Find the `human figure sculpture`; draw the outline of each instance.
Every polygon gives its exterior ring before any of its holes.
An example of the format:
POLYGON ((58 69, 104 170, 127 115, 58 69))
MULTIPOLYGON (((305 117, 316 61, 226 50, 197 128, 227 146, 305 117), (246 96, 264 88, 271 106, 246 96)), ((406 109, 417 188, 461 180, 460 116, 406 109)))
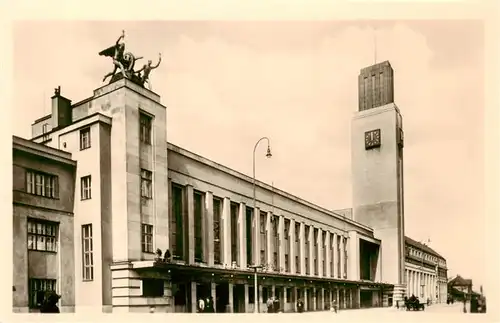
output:
POLYGON ((114 70, 106 75, 103 79, 103 82, 109 77, 114 75, 116 73, 117 69, 119 69, 125 79, 126 76, 125 69, 123 65, 124 59, 125 44, 122 40, 125 36, 125 32, 126 31, 122 30, 122 34, 117 40, 114 46, 114 53, 113 58, 114 70))
POLYGON ((140 70, 136 71, 140 78, 141 84, 144 85, 147 81, 148 85, 148 86, 151 90, 151 83, 149 79, 149 76, 152 70, 157 68, 160 65, 161 61, 161 53, 159 53, 159 59, 157 64, 153 66, 152 65, 152 60, 148 60, 148 63, 143 66, 140 70), (142 71, 142 76, 141 74, 142 71))

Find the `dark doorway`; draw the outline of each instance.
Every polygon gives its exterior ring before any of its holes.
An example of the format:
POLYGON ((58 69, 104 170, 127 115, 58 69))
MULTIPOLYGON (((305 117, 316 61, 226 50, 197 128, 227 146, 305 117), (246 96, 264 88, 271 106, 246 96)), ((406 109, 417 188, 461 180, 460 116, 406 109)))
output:
POLYGON ((360 293, 360 304, 361 308, 365 308, 372 307, 373 301, 373 291, 367 290, 361 290, 360 293))
POLYGON ((174 294, 174 298, 175 312, 188 312, 191 310, 188 306, 189 302, 188 303, 187 284, 185 283, 180 283, 178 284, 174 284, 173 286, 174 294))
POLYGON ((241 284, 235 284, 237 285, 233 285, 233 312, 236 313, 245 313, 245 286, 241 284))
POLYGON ((227 305, 229 305, 229 287, 228 283, 222 283, 216 285, 216 312, 219 313, 225 313, 227 308, 227 305))

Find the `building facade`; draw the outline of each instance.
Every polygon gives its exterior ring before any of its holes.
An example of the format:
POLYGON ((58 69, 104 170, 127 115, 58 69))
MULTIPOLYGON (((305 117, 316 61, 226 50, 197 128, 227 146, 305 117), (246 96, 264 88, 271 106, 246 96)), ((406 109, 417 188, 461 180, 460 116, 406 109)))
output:
POLYGON ((62 296, 59 303, 61 312, 74 312, 75 298, 74 241, 73 237, 74 223, 74 214, 73 210, 76 161, 71 159, 71 154, 39 144, 14 136, 13 141, 13 275, 13 312, 35 312, 39 310, 44 291, 53 290, 62 296))
POLYGON ((405 255, 406 263, 406 281, 407 283, 406 296, 409 297, 413 295, 426 302, 429 300, 433 303, 445 303, 447 300, 447 272, 446 259, 428 246, 427 245, 406 237, 405 255))
POLYGON ((75 302, 77 311, 134 312, 196 312, 198 299, 212 296, 216 312, 253 312, 256 306, 261 313, 266 311, 266 300, 273 295, 279 298, 281 311, 295 311, 297 300, 302 298, 306 310, 325 310, 334 300, 341 309, 393 305, 404 297, 406 287, 402 155, 402 118, 393 101, 393 73, 389 63, 385 62, 362 70, 360 77, 360 106, 353 119, 352 137, 353 165, 353 208, 330 211, 263 183, 256 181, 254 203, 252 178, 169 143, 166 137, 167 122, 166 107, 161 104, 159 96, 128 79, 122 78, 95 90, 93 96, 74 104, 57 89, 52 99, 52 114, 35 121, 32 127, 33 141, 68 152, 78 163, 75 176, 74 208, 75 302), (257 271, 257 291, 254 286, 257 271))

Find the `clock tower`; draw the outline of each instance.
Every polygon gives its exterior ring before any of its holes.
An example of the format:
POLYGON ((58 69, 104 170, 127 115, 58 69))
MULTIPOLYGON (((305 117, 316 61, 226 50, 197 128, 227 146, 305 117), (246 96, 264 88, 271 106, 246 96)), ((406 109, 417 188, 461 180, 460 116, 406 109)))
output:
POLYGON ((381 240, 381 249, 379 259, 381 263, 381 272, 377 275, 381 281, 394 285, 394 290, 384 293, 384 303, 389 302, 390 297, 394 305, 403 298, 405 285, 404 232, 403 157, 403 137, 402 118, 398 108, 394 102, 394 85, 393 70, 389 62, 385 61, 362 69, 358 78, 359 92, 359 107, 353 118, 351 130, 352 141, 351 145, 352 161, 353 197, 353 214, 356 221, 373 228, 375 237, 381 240))

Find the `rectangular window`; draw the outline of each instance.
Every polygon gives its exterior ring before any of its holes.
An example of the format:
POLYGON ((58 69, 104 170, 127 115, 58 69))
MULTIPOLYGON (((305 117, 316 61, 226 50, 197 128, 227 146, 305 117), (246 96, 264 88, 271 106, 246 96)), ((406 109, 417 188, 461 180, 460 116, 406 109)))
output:
POLYGON ((142 248, 142 252, 149 253, 153 253, 153 225, 143 223, 142 225, 141 223, 141 234, 142 232, 141 238, 142 248))
POLYGON ((364 77, 363 89, 364 95, 363 100, 364 98, 364 110, 366 110, 370 108, 368 105, 368 78, 366 77, 364 77))
POLYGON ((337 236, 337 256, 338 254, 337 261, 337 278, 341 278, 341 262, 340 260, 342 256, 341 251, 340 245, 341 243, 341 236, 337 236))
POLYGON ((83 270, 82 273, 84 281, 92 281, 94 277, 93 256, 93 239, 92 224, 82 225, 82 248, 83 258, 82 262, 83 266, 83 270))
POLYGON ((143 143, 150 145, 151 143, 151 136, 152 122, 152 118, 144 113, 140 113, 140 141, 143 143))
POLYGON ((295 261, 296 273, 300 273, 300 262, 299 258, 300 260, 299 256, 295 256, 295 261))
POLYGON ((232 262, 236 262, 237 265, 239 265, 238 260, 238 247, 237 249, 238 243, 238 222, 239 204, 232 202, 231 203, 230 209, 231 213, 231 260, 232 262))
POLYGON ((214 263, 217 264, 221 264, 221 250, 220 225, 222 209, 222 200, 218 198, 214 198, 213 201, 213 213, 214 221, 213 219, 214 237, 214 263))
POLYGON ((314 253, 314 274, 317 275, 318 275, 318 236, 319 232, 318 229, 314 228, 313 235, 313 239, 314 239, 313 243, 314 249, 313 247, 314 253))
POLYGON ((59 189, 58 176, 53 175, 40 172, 32 170, 26 170, 26 191, 27 193, 50 198, 58 198, 59 189))
POLYGON ((84 150, 90 148, 91 146, 91 136, 90 127, 86 127, 88 128, 82 129, 80 131, 80 150, 84 150))
POLYGON ((43 302, 45 295, 45 291, 56 291, 56 280, 52 279, 41 279, 29 278, 29 308, 33 309, 40 308, 43 302))
POLYGON ((145 297, 163 297, 164 295, 164 279, 144 278, 142 280, 142 296, 145 297))
POLYGON ((344 248, 343 253, 344 251, 344 266, 343 271, 344 269, 343 277, 346 278, 347 278, 347 267, 348 261, 347 244, 347 238, 344 238, 344 245, 343 243, 344 248))
POLYGON ((172 255, 173 259, 177 259, 182 260, 184 256, 183 242, 184 237, 183 230, 183 187, 172 183, 172 203, 171 226, 170 230, 171 236, 171 245, 172 255))
POLYGON ((310 228, 309 226, 305 226, 305 255, 304 259, 305 261, 305 265, 306 275, 309 275, 310 273, 310 267, 309 258, 310 252, 309 243, 309 234, 310 228))
POLYGON ((203 229, 203 196, 201 192, 194 191, 194 223, 195 245, 195 262, 203 262, 203 239, 202 235, 203 229))
POLYGON ((150 199, 152 198, 152 172, 144 169, 141 169, 141 197, 147 198, 150 199))
POLYGON ((375 75, 372 75, 371 80, 371 91, 372 103, 372 107, 374 107, 378 106, 376 99, 377 90, 376 89, 376 79, 375 75))
POLYGON ((326 233, 324 230, 322 233, 322 248, 323 246, 322 255, 322 267, 323 275, 326 276, 326 258, 328 245, 326 243, 326 233))
POLYGON ((28 250, 46 251, 53 252, 57 252, 58 236, 58 230, 59 224, 55 222, 51 222, 42 220, 33 219, 29 218, 27 222, 28 228, 27 227, 28 250))
POLYGON ((86 200, 91 199, 91 177, 89 174, 88 176, 82 177, 81 180, 81 198, 82 200, 86 200))
POLYGON ((247 265, 249 265, 253 263, 253 244, 254 238, 252 234, 252 223, 254 210, 250 207, 246 207, 246 245, 247 261, 247 265))
POLYGON ((267 248, 267 235, 266 228, 267 218, 267 214, 261 210, 260 215, 260 254, 261 260, 260 264, 263 265, 267 264, 266 252, 267 248))
POLYGON ((284 238, 285 248, 284 252, 285 256, 285 262, 284 266, 285 272, 290 272, 290 264, 289 260, 290 250, 290 244, 291 244, 289 235, 290 233, 290 220, 286 219, 284 219, 284 238))

